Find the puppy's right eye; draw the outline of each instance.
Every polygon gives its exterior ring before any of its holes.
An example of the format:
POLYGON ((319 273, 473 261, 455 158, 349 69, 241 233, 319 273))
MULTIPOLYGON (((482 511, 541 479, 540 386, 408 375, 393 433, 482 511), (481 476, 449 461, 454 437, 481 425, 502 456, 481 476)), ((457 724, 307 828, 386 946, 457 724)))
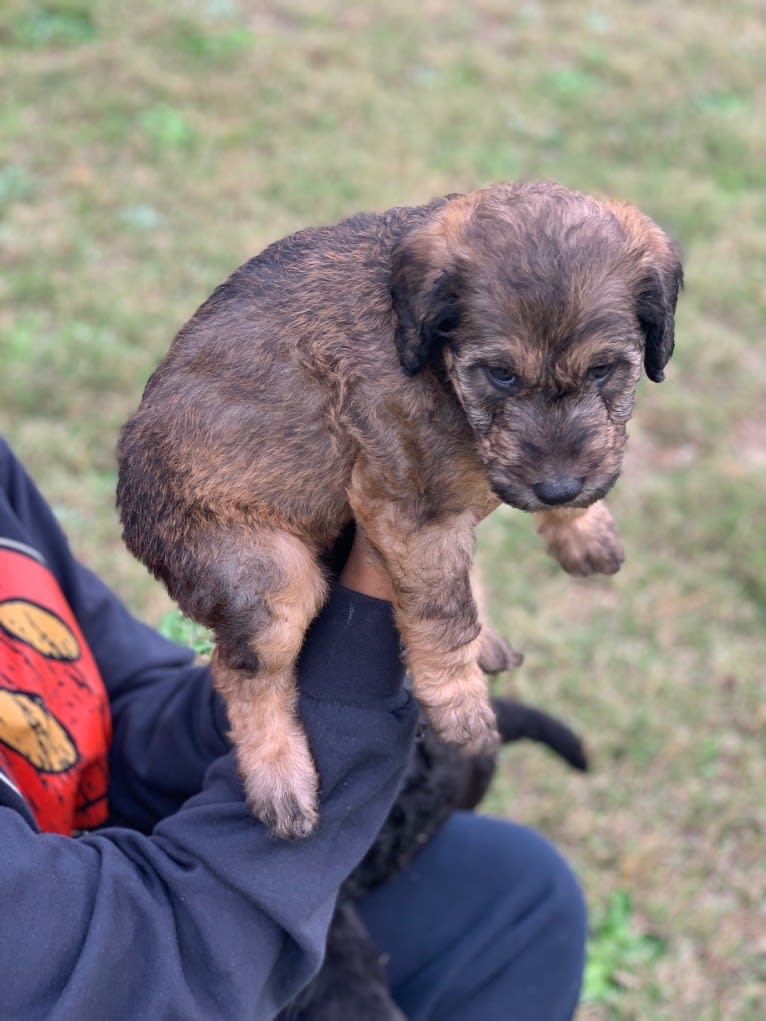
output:
POLYGON ((511 369, 506 366, 500 365, 490 365, 485 368, 488 377, 494 386, 505 391, 511 390, 518 384, 518 377, 511 369))

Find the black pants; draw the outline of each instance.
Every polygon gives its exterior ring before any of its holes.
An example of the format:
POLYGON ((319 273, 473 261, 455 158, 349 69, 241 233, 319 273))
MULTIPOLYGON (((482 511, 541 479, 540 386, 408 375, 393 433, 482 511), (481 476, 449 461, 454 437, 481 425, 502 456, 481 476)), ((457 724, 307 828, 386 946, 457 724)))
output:
POLYGON ((388 959, 388 968, 395 999, 410 1021, 570 1021, 576 1011, 583 971, 586 939, 586 914, 581 890, 570 868, 548 841, 522 826, 469 813, 457 813, 403 873, 368 896, 359 908, 373 938, 388 959))

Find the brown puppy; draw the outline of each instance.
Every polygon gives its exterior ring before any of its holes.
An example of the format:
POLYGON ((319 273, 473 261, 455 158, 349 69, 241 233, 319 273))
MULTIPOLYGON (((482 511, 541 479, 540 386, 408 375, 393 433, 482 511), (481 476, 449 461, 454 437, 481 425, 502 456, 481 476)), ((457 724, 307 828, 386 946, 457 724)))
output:
MULTIPOLYGON (((502 501, 535 514, 549 550, 573 573, 616 572, 623 556, 610 515, 600 501, 620 474, 623 446, 642 364, 657 382, 673 348, 674 310, 683 271, 669 238, 634 207, 597 201, 550 183, 495 186, 298 233, 273 245, 231 275, 183 328, 146 387, 141 405, 120 436, 118 498, 127 546, 163 581, 184 612, 215 630, 214 678, 226 701, 241 772, 252 809, 281 837, 305 836, 316 823, 316 773, 296 711, 294 666, 306 628, 324 601, 327 587, 319 559, 352 518, 362 525, 393 579, 397 620, 416 694, 440 738, 489 751, 498 739, 480 664, 482 636, 470 582, 474 525, 502 501)), ((484 660, 498 668, 497 637, 487 635, 484 660)))

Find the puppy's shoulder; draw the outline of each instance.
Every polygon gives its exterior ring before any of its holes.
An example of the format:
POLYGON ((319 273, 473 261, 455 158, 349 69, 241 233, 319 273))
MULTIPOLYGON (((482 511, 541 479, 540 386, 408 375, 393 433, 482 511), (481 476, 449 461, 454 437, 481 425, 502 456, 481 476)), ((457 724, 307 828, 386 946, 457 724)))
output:
POLYGON ((397 206, 381 212, 360 212, 331 225, 304 228, 273 242, 239 267, 220 285, 198 309, 182 334, 211 320, 232 319, 239 315, 251 318, 257 313, 282 315, 298 307, 309 309, 315 314, 326 312, 330 296, 338 308, 348 305, 354 310, 359 306, 358 291, 387 296, 392 251, 401 239, 433 216, 452 196, 443 196, 420 206, 397 206))
POLYGON ((352 253, 359 248, 392 246, 405 234, 433 216, 447 202, 456 196, 437 197, 426 204, 415 206, 396 206, 380 212, 358 212, 331 225, 303 228, 271 244, 244 266, 261 271, 269 265, 280 267, 312 257, 338 253, 352 253))

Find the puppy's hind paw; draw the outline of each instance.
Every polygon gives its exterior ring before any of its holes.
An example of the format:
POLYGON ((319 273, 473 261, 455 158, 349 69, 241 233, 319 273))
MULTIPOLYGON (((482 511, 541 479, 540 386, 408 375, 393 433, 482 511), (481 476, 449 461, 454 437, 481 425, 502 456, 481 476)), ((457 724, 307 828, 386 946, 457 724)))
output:
POLYGON ((483 625, 481 634, 479 656, 479 666, 485 674, 492 675, 516 668, 523 662, 523 654, 513 649, 503 636, 491 628, 483 625))
POLYGON ((248 804, 255 816, 260 819, 274 836, 288 840, 308 837, 318 824, 318 779, 305 737, 301 731, 295 730, 291 747, 282 749, 282 754, 264 755, 262 747, 251 751, 240 745, 237 750, 239 770, 242 777, 248 804))
POLYGON ((302 804, 294 792, 285 792, 278 801, 255 806, 250 798, 248 799, 252 810, 274 836, 287 840, 301 839, 309 836, 317 826, 318 814, 315 804, 302 804))

